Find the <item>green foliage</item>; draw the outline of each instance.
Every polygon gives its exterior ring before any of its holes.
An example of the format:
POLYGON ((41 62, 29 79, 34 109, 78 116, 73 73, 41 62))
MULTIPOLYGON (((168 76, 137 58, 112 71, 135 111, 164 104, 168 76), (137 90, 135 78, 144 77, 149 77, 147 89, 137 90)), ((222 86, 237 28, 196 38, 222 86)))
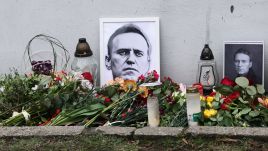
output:
POLYGON ((217 94, 213 94, 214 99, 211 106, 208 107, 206 98, 202 104, 203 115, 207 114, 208 110, 213 110, 217 113, 213 116, 209 115, 204 116, 201 118, 201 122, 203 125, 218 126, 240 126, 244 127, 251 126, 256 126, 260 127, 264 126, 268 126, 267 118, 268 116, 268 111, 266 103, 265 97, 263 94, 265 93, 264 89, 262 85, 249 85, 249 80, 243 77, 239 77, 235 79, 235 86, 232 81, 228 79, 223 79, 223 83, 215 88, 217 94), (261 98, 264 98, 265 101, 261 103, 257 101, 261 98))

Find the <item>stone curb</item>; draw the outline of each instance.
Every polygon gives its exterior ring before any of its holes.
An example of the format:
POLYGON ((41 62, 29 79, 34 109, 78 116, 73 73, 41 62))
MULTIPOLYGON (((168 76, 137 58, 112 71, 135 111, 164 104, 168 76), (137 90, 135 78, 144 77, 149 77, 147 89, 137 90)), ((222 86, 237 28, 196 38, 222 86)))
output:
POLYGON ((111 135, 124 136, 133 136, 134 133, 136 129, 135 127, 126 127, 110 126, 101 126, 96 128, 96 132, 99 133, 107 135, 111 135))
POLYGON ((268 128, 261 128, 255 127, 251 128, 239 127, 229 127, 207 126, 192 126, 188 128, 178 127, 146 127, 142 128, 126 127, 119 127, 103 126, 92 128, 86 128, 83 126, 44 126, 28 127, 0 127, 0 138, 11 137, 27 137, 38 136, 42 137, 65 136, 90 135, 100 134, 107 135, 114 135, 118 136, 138 138, 149 137, 159 138, 164 137, 178 137, 182 135, 203 136, 216 136, 239 137, 262 138, 268 138, 268 128))
POLYGON ((200 135, 211 136, 219 136, 238 137, 244 137, 261 138, 268 138, 268 128, 257 127, 253 127, 249 128, 250 127, 228 127, 210 126, 192 126, 188 128, 187 128, 185 132, 185 134, 196 136, 200 135))
POLYGON ((182 134, 184 128, 180 127, 146 127, 138 129, 137 129, 134 134, 134 137, 160 137, 158 136, 165 137, 176 137, 181 134, 182 134))
POLYGON ((22 127, 0 127, 0 138, 5 137, 22 137, 39 136, 69 136, 80 135, 84 129, 84 126, 41 126, 31 127, 26 126, 22 127))

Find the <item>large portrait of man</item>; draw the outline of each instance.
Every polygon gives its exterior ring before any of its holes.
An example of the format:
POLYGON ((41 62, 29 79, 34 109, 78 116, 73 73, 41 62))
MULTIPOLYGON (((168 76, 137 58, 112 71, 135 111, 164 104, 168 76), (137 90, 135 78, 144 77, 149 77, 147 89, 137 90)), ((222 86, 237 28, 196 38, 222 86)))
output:
POLYGON ((118 77, 125 79, 137 80, 139 76, 144 75, 145 77, 147 73, 155 69, 160 75, 160 68, 159 45, 159 18, 101 18, 100 21, 100 81, 101 85, 106 84, 110 80, 114 79, 118 77))
POLYGON ((264 46, 263 42, 225 42, 224 45, 224 76, 228 77, 234 80, 236 77, 240 77, 242 76, 248 78, 251 84, 264 84, 264 46))

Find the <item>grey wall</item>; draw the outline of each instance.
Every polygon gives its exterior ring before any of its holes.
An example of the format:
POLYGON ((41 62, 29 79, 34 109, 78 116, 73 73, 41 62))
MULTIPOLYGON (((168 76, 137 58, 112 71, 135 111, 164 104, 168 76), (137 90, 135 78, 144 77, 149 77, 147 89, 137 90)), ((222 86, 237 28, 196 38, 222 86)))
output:
MULTIPOLYGON (((22 68, 22 58, 27 42, 36 34, 44 33, 58 38, 73 55, 79 37, 86 37, 97 58, 99 58, 99 17, 160 17, 160 37, 161 77, 169 76, 178 82, 189 83, 194 83, 196 78, 197 65, 201 51, 206 40, 206 33, 209 33, 209 43, 215 57, 220 78, 222 77, 223 63, 223 41, 263 41, 268 44, 268 0, 56 0, 0 0, 0 58, 1 64, 0 73, 8 73, 10 67, 22 68), (233 13, 230 12, 230 5, 234 5, 234 9, 233 13), (208 24, 209 31, 205 30, 208 24), (210 23, 206 24, 206 20, 210 23)), ((268 53, 265 52, 265 75, 268 75, 268 53)), ((265 85, 267 90, 268 84, 268 78, 265 78, 265 85)), ((268 50, 268 45, 263 49, 268 50)))

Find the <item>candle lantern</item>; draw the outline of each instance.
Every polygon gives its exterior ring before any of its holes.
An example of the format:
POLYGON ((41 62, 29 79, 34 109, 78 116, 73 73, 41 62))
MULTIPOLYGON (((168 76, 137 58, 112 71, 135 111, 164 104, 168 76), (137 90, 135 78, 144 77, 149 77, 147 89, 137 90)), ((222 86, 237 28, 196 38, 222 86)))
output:
POLYGON ((80 38, 78 43, 76 47, 76 50, 74 56, 75 56, 73 61, 71 65, 71 69, 76 72, 89 72, 91 73, 93 78, 93 82, 94 86, 96 86, 97 76, 98 65, 96 60, 94 57, 89 45, 86 40, 86 38, 80 38))
POLYGON ((216 68, 216 62, 214 61, 214 57, 212 52, 208 44, 205 44, 205 45, 202 51, 200 58, 200 60, 198 64, 198 68, 197 79, 198 83, 202 84, 203 86, 205 96, 211 93, 213 88, 216 84, 218 80, 218 78, 216 68))

